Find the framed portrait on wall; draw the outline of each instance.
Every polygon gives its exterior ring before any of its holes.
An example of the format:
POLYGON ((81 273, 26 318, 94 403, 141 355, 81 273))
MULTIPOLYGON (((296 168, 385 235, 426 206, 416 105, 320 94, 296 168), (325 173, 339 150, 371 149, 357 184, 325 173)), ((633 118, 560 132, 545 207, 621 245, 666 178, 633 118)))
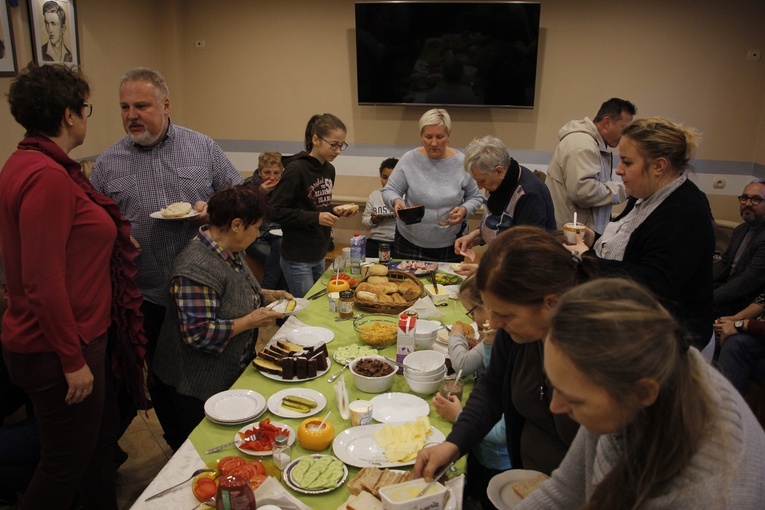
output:
POLYGON ((0 76, 11 76, 16 74, 18 70, 16 61, 14 41, 12 30, 12 25, 10 20, 8 3, 4 0, 0 1, 0 76))
POLYGON ((41 65, 53 63, 64 63, 68 65, 79 65, 79 54, 77 20, 74 0, 28 0, 30 15, 30 31, 32 35, 33 51, 35 62, 41 65))

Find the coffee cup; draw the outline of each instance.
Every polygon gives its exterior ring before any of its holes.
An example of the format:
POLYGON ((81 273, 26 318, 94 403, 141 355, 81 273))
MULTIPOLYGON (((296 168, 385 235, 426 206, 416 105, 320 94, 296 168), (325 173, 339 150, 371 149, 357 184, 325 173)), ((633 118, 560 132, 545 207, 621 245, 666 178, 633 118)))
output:
POLYGON ((464 386, 462 381, 445 381, 441 386, 439 392, 441 396, 447 399, 452 395, 456 396, 459 401, 462 402, 463 390, 464 386))
POLYGON ((373 406, 371 402, 363 400, 357 400, 353 402, 352 401, 349 407, 351 415, 351 421, 353 426, 357 426, 370 424, 372 421, 372 416, 373 406))
POLYGON ((565 224, 563 228, 566 240, 569 245, 573 245, 577 244, 576 238, 576 234, 580 234, 583 237, 585 233, 585 225, 581 223, 577 222, 577 223, 570 222, 565 224))

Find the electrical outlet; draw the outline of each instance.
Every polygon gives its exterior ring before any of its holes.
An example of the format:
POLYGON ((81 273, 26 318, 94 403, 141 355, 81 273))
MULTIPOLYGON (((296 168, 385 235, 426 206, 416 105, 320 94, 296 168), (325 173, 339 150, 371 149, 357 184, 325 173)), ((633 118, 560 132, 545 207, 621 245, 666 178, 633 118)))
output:
POLYGON ((713 188, 716 189, 724 189, 726 186, 726 182, 724 178, 719 177, 714 180, 713 184, 713 188))
POLYGON ((199 50, 205 49, 206 48, 206 44, 205 40, 200 39, 195 41, 195 48, 199 50))
POLYGON ((758 49, 750 49, 747 54, 747 60, 750 61, 757 62, 755 61, 760 61, 761 57, 761 51, 758 49))

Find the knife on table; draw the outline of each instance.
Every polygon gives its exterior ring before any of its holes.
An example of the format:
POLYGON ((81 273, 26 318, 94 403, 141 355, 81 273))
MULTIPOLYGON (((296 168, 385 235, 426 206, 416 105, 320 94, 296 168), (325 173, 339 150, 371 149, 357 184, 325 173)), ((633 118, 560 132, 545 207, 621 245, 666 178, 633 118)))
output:
POLYGON ((307 300, 313 300, 318 298, 326 294, 327 293, 327 289, 325 288, 315 293, 310 296, 306 297, 307 300))

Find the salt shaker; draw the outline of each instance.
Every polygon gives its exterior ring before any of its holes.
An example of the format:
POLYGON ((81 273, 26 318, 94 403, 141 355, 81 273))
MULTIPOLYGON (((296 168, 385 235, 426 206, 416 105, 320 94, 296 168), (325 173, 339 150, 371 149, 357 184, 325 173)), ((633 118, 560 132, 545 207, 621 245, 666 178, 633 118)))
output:
POLYGON ((283 471, 291 461, 291 448, 289 445, 287 436, 281 435, 276 435, 273 448, 272 459, 275 466, 281 471, 283 471))

